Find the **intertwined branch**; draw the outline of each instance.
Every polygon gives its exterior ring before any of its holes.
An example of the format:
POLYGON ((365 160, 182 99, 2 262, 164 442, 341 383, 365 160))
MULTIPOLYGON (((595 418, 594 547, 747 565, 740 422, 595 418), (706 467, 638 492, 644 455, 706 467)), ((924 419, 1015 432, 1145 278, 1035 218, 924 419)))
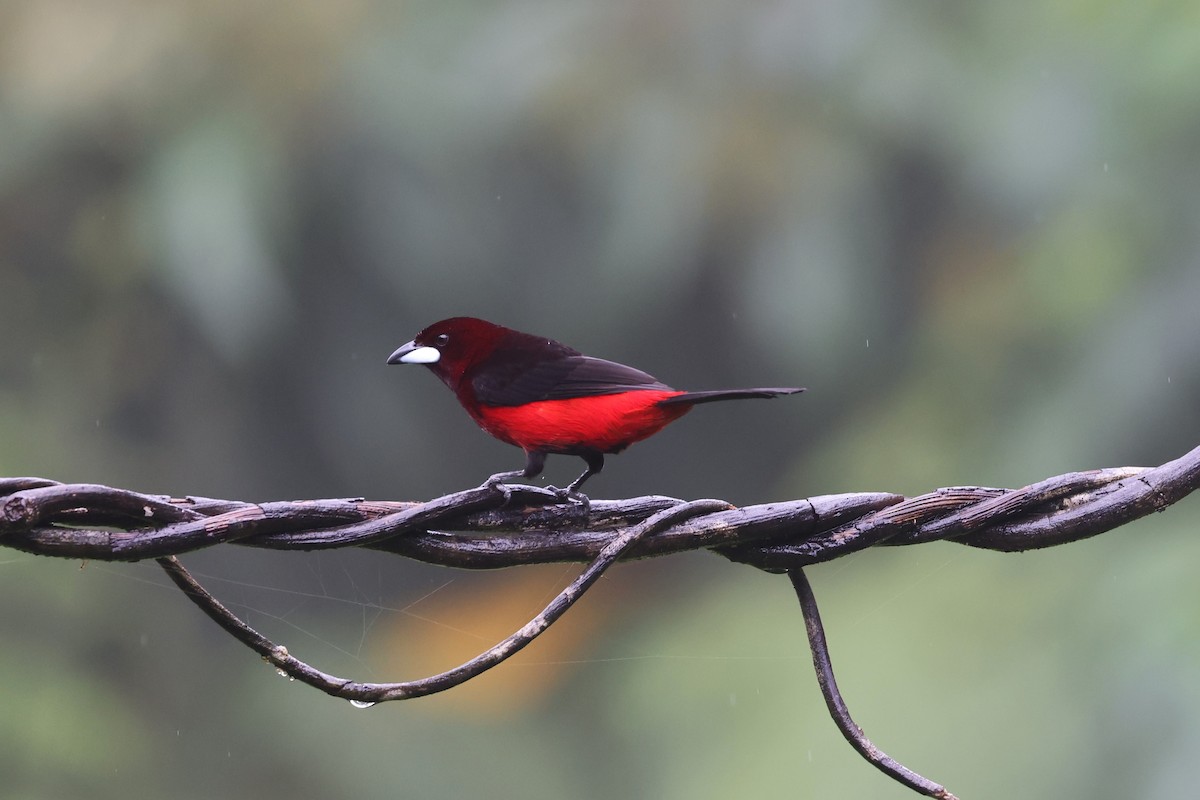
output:
POLYGON ((564 613, 616 561, 701 549, 771 572, 787 572, 799 597, 820 686, 833 718, 846 738, 868 761, 898 781, 929 797, 953 798, 943 787, 914 773, 879 751, 853 722, 836 686, 816 603, 802 568, 877 545, 896 546, 943 540, 999 551, 1018 551, 1053 546, 1096 535, 1171 505, 1200 486, 1200 447, 1183 456, 1158 467, 1105 469, 1059 475, 1017 490, 954 486, 909 499, 889 493, 841 494, 739 508, 717 500, 684 501, 658 496, 563 505, 554 492, 529 486, 498 489, 488 484, 421 503, 343 499, 256 504, 197 497, 172 498, 89 484, 63 484, 39 478, 0 479, 0 545, 42 555, 115 561, 156 558, 175 583, 211 618, 285 674, 361 706, 444 691, 486 671, 524 647, 564 613), (449 567, 488 569, 547 562, 587 562, 582 574, 527 625, 467 663, 429 678, 397 683, 364 683, 329 675, 305 663, 234 616, 183 568, 176 556, 221 543, 305 551, 357 545, 449 567))

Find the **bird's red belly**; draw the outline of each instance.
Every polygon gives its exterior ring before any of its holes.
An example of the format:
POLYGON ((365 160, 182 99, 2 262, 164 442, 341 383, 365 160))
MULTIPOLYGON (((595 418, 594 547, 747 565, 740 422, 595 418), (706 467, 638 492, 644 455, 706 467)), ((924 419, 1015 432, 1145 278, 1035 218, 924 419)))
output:
POLYGON ((473 416, 484 430, 502 441, 530 450, 565 453, 581 450, 614 453, 653 434, 692 408, 686 404, 659 406, 658 401, 682 393, 675 391, 638 390, 615 394, 533 402, 517 406, 480 407, 473 416))

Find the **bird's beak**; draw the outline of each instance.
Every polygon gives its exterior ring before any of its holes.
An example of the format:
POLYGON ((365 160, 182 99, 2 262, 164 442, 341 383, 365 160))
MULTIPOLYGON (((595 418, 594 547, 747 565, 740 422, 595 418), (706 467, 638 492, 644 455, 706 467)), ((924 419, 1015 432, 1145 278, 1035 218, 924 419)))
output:
POLYGON ((440 351, 433 347, 419 346, 411 340, 393 352, 386 362, 390 364, 434 364, 440 359, 440 351))

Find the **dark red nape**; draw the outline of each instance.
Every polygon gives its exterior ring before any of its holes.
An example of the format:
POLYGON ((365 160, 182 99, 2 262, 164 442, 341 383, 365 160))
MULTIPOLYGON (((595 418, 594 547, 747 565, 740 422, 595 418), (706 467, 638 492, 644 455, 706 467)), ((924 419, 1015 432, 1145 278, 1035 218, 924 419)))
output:
POLYGON ((506 336, 517 331, 481 319, 470 317, 456 317, 442 320, 426 327, 413 338, 413 344, 438 349, 441 355, 437 363, 426 365, 452 389, 467 368, 486 359, 506 336))

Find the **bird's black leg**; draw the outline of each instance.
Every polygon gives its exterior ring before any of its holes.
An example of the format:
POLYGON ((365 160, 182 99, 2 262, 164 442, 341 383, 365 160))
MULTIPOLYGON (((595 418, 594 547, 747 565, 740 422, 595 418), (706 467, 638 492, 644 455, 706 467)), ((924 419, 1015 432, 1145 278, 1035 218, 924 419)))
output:
POLYGON ((497 489, 504 494, 504 502, 508 502, 509 495, 513 494, 505 482, 522 478, 535 478, 541 474, 546 465, 546 454, 539 450, 525 450, 525 469, 515 469, 509 472, 498 472, 483 482, 483 486, 489 486, 493 489, 497 489))
POLYGON ((579 491, 579 487, 591 476, 602 471, 604 464, 604 457, 602 453, 591 451, 587 451, 579 454, 585 461, 588 468, 565 489, 560 491, 560 496, 580 503, 586 510, 591 505, 588 496, 579 491))

